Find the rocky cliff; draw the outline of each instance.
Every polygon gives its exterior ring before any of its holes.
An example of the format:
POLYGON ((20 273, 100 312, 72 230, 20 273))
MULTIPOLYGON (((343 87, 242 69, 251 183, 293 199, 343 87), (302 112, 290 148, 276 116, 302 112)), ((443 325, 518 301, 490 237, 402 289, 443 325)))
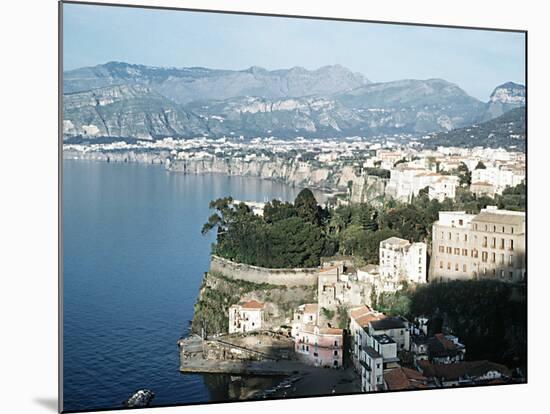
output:
POLYGON ((260 284, 229 278, 215 272, 210 272, 205 274, 195 306, 192 327, 193 332, 200 333, 202 327, 210 334, 224 333, 228 331, 228 310, 231 305, 237 303, 243 298, 251 299, 266 303, 265 318, 269 326, 283 325, 287 319, 291 318, 293 310, 301 304, 315 302, 317 286, 297 286, 291 287, 271 285, 264 283, 260 284))
POLYGON ((365 202, 370 201, 384 194, 387 181, 378 177, 364 175, 351 166, 325 166, 279 158, 262 161, 250 161, 240 158, 211 157, 207 159, 186 159, 182 160, 172 159, 167 163, 167 167, 170 171, 191 174, 200 174, 209 173, 239 176, 249 176, 273 180, 297 187, 305 187, 333 192, 351 193, 350 201, 355 202, 365 202))

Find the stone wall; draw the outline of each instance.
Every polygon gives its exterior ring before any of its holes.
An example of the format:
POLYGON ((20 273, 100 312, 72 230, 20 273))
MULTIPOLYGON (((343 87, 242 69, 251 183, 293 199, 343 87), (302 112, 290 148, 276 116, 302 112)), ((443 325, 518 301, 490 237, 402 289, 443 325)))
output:
POLYGON ((265 268, 238 263, 213 255, 212 254, 210 266, 210 272, 216 272, 228 278, 236 280, 242 280, 258 284, 265 283, 281 286, 313 286, 317 285, 319 268, 276 269, 265 268))

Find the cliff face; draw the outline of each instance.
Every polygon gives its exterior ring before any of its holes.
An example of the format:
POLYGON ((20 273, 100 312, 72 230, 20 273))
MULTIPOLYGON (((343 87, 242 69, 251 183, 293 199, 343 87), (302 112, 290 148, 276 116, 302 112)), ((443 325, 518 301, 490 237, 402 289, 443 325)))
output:
POLYGON ((228 278, 216 272, 209 272, 205 274, 195 306, 192 327, 193 332, 200 333, 203 327, 208 334, 228 333, 228 310, 231 305, 239 302, 243 297, 259 301, 266 304, 265 313, 266 328, 283 324, 288 319, 292 317, 293 310, 302 303, 316 302, 316 285, 310 286, 296 286, 292 287, 271 285, 264 283, 259 284, 237 279, 228 278))
POLYGON ((278 181, 293 186, 341 192, 351 191, 351 202, 366 202, 384 194, 386 181, 380 178, 372 176, 367 176, 357 173, 352 166, 316 166, 312 164, 279 158, 275 158, 271 160, 256 160, 250 161, 240 158, 230 158, 213 157, 208 159, 189 159, 177 160, 171 159, 167 166, 170 171, 192 174, 214 173, 235 176, 249 176, 278 181))

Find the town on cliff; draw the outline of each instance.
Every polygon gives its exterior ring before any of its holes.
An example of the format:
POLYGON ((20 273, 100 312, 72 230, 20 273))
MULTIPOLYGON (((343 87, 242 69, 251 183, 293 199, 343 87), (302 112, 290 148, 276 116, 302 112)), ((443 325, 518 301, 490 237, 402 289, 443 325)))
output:
MULTIPOLYGON (((266 203, 234 200, 229 196, 209 203, 213 212, 202 231, 217 233, 209 270, 205 274, 197 302, 190 336, 179 339, 180 371, 282 377, 278 385, 258 390, 245 398, 267 398, 516 383, 526 382, 525 154, 502 150, 445 148, 417 151, 409 147, 396 149, 375 149, 361 165, 325 160, 333 168, 323 176, 319 161, 291 161, 290 171, 264 164, 252 172, 253 159, 232 161, 232 174, 267 176, 266 168, 277 172, 276 178, 325 189, 324 179, 343 192, 328 195, 320 205, 310 189, 302 189, 293 203, 274 200, 266 203), (365 191, 368 176, 381 181, 374 191, 365 191)), ((197 163, 176 154, 169 168, 198 174, 197 163)), ((205 156, 201 168, 212 168, 219 161, 205 156)))

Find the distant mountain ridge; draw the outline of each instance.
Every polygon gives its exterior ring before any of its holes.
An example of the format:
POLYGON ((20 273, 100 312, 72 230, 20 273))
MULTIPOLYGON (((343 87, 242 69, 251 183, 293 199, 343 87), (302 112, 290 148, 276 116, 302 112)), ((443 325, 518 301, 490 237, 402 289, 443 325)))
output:
POLYGON ((509 83, 497 87, 486 104, 470 96, 457 85, 441 79, 416 80, 410 79, 379 83, 372 83, 363 76, 338 65, 326 66, 313 71, 297 67, 272 71, 257 67, 239 71, 198 68, 163 68, 115 62, 73 70, 64 73, 64 116, 63 131, 65 138, 82 137, 89 139, 100 137, 154 139, 166 137, 184 138, 198 136, 220 137, 225 136, 333 137, 408 134, 418 135, 461 128, 501 115, 505 111, 521 105, 521 85, 509 83))
POLYGON ((167 68, 128 64, 121 62, 110 62, 105 64, 68 71, 64 73, 64 93, 81 92, 113 85, 130 84, 139 84, 146 85, 178 103, 183 104, 193 101, 214 99, 219 100, 242 96, 258 96, 270 98, 298 97, 319 94, 331 94, 355 88, 370 82, 362 75, 351 71, 339 65, 325 66, 313 71, 298 67, 270 71, 259 67, 252 67, 241 71, 212 69, 199 67, 179 68, 167 68))

